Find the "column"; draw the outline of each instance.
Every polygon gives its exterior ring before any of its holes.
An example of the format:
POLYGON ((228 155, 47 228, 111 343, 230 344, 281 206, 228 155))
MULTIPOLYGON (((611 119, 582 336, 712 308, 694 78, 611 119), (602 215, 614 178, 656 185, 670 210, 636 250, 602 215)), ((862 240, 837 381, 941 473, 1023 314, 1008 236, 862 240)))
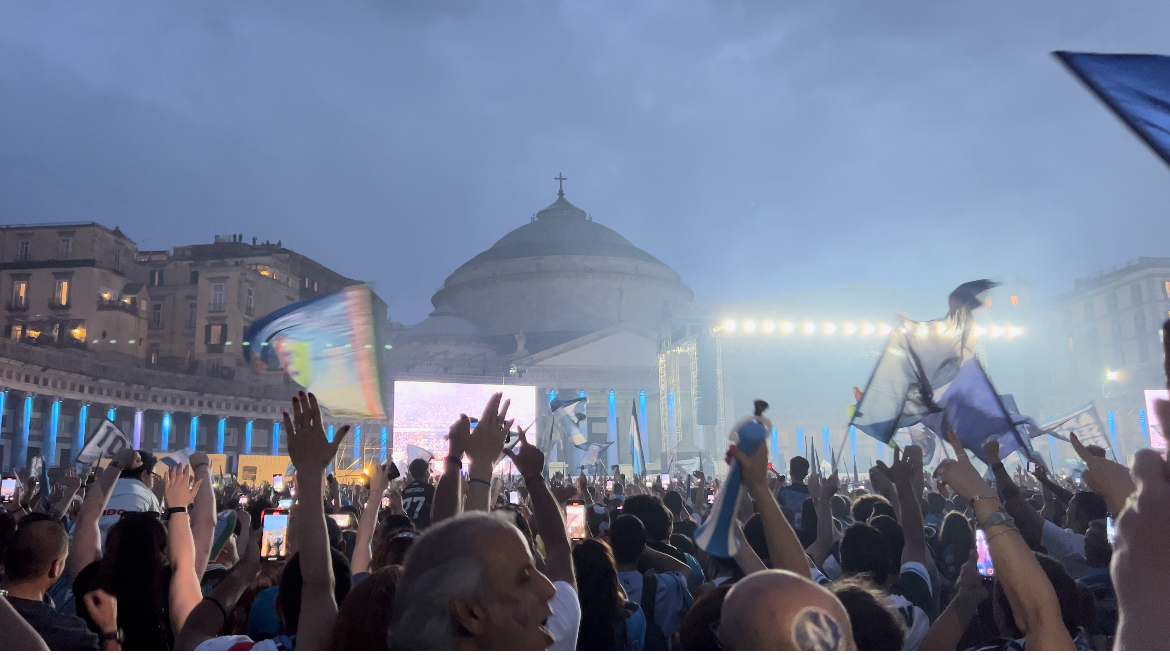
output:
POLYGON ((612 471, 612 466, 619 463, 618 432, 618 422, 616 404, 616 391, 610 390, 607 394, 607 439, 610 443, 606 455, 607 471, 612 471))
POLYGON ((193 413, 190 418, 189 429, 189 439, 188 446, 192 451, 197 450, 198 426, 199 420, 199 416, 193 413))
POLYGON ((642 473, 646 472, 647 461, 649 457, 649 435, 653 433, 649 429, 647 418, 647 398, 645 390, 641 390, 638 394, 638 418, 640 426, 639 432, 642 443, 641 446, 643 456, 642 469, 642 473))
POLYGON ((252 446, 253 420, 248 419, 245 424, 245 434, 243 450, 243 454, 250 455, 252 446))
POLYGON ((31 416, 33 408, 34 394, 28 393, 25 397, 23 405, 23 414, 19 425, 14 427, 14 433, 13 456, 11 464, 12 468, 23 468, 28 466, 28 447, 31 416))
POLYGON ((76 452, 80 453, 85 444, 87 433, 88 410, 89 404, 82 402, 79 407, 78 414, 78 424, 76 444, 76 452))
MULTIPOLYGON (((1152 443, 1147 415, 1145 410, 1139 410, 1139 420, 1142 438, 1142 447, 1153 447, 1152 443)), ((0 403, 3 402, 2 396, 0 396, 0 403)))
POLYGON ((784 470, 782 459, 780 455, 779 446, 778 431, 776 427, 773 427, 770 434, 771 446, 771 457, 773 468, 779 471, 784 470))
POLYGON ((48 424, 42 449, 42 454, 45 458, 46 465, 51 466, 57 466, 57 438, 59 426, 61 398, 54 398, 51 404, 50 415, 48 424))
MULTIPOLYGON (((335 427, 332 423, 327 426, 327 439, 331 444, 334 440, 335 434, 335 427)), ((327 472, 332 473, 334 470, 334 461, 331 461, 327 469, 327 472)))
MULTIPOLYGON (((830 436, 830 430, 828 426, 824 426, 823 431, 824 451, 818 454, 818 459, 823 460, 833 457, 833 449, 830 436)), ((821 464, 820 461, 814 463, 814 469, 819 472, 821 464)))
POLYGON ((136 408, 135 412, 133 430, 133 447, 137 450, 141 448, 141 442, 143 423, 143 410, 136 408))
POLYGON ((1119 461, 1117 453, 1118 449, 1117 444, 1117 432, 1114 412, 1107 412, 1107 418, 1110 449, 1114 452, 1114 461, 1119 461))
POLYGON ((224 454, 226 422, 226 417, 220 416, 217 422, 217 427, 216 454, 224 454))
POLYGON ((380 463, 387 461, 388 437, 388 427, 384 426, 381 428, 380 439, 380 463))
POLYGON ((172 415, 168 412, 164 412, 161 419, 160 436, 160 450, 165 453, 169 451, 169 441, 172 422, 172 415))
POLYGON ((117 407, 112 405, 108 409, 107 415, 107 419, 112 422, 116 422, 117 407))
POLYGON ((805 447, 805 443, 803 429, 802 427, 797 427, 796 431, 798 444, 797 445, 798 449, 802 456, 807 455, 807 450, 805 447))
POLYGON ((270 447, 270 454, 273 456, 279 456, 279 447, 281 423, 280 419, 273 422, 272 431, 272 437, 270 447))
POLYGON ((356 462, 361 459, 361 425, 356 425, 353 429, 353 458, 356 462))
MULTIPOLYGON (((0 424, 2 424, 2 417, 6 410, 8 390, 6 389, 0 391, 0 424)), ((0 468, 6 471, 15 468, 7 461, 0 461, 0 468)), ((6 452, 6 456, 5 459, 10 459, 10 453, 6 452)))

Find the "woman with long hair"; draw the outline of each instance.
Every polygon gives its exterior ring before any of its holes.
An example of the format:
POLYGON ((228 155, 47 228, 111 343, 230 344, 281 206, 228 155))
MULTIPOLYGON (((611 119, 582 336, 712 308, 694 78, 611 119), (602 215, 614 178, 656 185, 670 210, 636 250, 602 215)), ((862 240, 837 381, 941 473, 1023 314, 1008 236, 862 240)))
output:
POLYGON ((625 593, 618 579, 615 561, 610 546, 602 541, 590 539, 578 544, 573 550, 573 559, 576 570, 581 618, 576 650, 587 651, 640 650, 626 634, 626 619, 629 614, 625 593))
POLYGON ((160 519, 151 513, 128 512, 110 529, 97 576, 97 584, 116 597, 118 605, 118 623, 125 633, 124 650, 169 650, 173 647, 174 633, 170 615, 170 586, 172 574, 168 548, 168 533, 160 519))

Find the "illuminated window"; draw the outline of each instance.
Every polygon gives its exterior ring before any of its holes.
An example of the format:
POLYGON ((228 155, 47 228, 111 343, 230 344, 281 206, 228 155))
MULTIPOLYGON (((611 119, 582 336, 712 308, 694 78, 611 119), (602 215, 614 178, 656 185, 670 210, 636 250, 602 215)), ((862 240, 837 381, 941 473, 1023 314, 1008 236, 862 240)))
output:
POLYGON ((70 335, 77 341, 84 342, 86 338, 87 331, 83 323, 76 326, 70 330, 70 335))
POLYGON ((1019 302, 1019 297, 1014 295, 1010 297, 1010 299, 1011 305, 1014 307, 1018 306, 1019 302))
POLYGON ((157 365, 160 357, 160 343, 153 343, 149 345, 148 354, 148 363, 152 365, 157 365))
POLYGON ((1164 282, 1164 293, 1166 297, 1166 298, 1170 298, 1170 280, 1164 282))
POLYGON ((150 273, 150 280, 149 282, 150 286, 160 286, 164 284, 164 270, 152 270, 150 273))
POLYGON ((210 345, 222 345, 225 339, 226 326, 221 324, 210 324, 205 327, 205 344, 210 345))
POLYGON ((54 295, 53 299, 55 304, 60 307, 68 306, 70 294, 70 279, 56 279, 55 284, 54 295))
POLYGON ((226 284, 222 283, 212 283, 210 286, 209 305, 208 310, 214 312, 220 312, 226 310, 225 293, 226 284))
POLYGON ((14 280, 12 291, 12 307, 17 308, 27 308, 27 304, 28 280, 14 280))
POLYGON ((19 341, 24 334, 24 326, 19 324, 11 326, 11 339, 19 341))

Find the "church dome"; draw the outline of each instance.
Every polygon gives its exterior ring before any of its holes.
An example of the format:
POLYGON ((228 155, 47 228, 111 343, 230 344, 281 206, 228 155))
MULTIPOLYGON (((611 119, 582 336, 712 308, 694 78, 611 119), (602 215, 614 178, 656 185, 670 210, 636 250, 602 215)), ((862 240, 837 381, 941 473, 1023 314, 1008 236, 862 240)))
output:
POLYGON ((406 331, 402 338, 403 343, 414 341, 432 341, 441 339, 478 340, 483 336, 480 330, 472 323, 459 315, 446 304, 429 314, 428 318, 406 331))
POLYGON ((526 336, 526 351, 534 353, 623 322, 632 322, 656 331, 693 299, 693 294, 675 271, 610 228, 593 221, 585 211, 568 202, 562 189, 553 203, 455 270, 431 299, 435 308, 448 308, 473 323, 498 353, 513 353, 517 347, 516 335, 522 331, 526 336))
POLYGON ((536 219, 508 233, 487 250, 477 255, 462 266, 459 270, 471 268, 490 262, 528 257, 571 255, 616 257, 663 265, 659 260, 635 246, 615 231, 591 220, 586 213, 566 200, 562 192, 554 203, 537 213, 536 219))

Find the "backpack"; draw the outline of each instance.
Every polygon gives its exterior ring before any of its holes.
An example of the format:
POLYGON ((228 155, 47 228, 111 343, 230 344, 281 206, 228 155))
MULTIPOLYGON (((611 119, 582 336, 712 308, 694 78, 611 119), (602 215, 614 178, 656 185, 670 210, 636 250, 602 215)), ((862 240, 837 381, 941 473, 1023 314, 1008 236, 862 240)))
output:
POLYGON ((643 576, 642 601, 641 608, 645 618, 646 626, 643 650, 652 651, 661 651, 670 650, 670 642, 660 627, 655 621, 655 611, 656 595, 658 583, 654 573, 646 572, 643 576))
POLYGON ((615 624, 616 646, 615 650, 624 651, 637 651, 644 650, 647 624, 646 617, 637 603, 627 600, 622 610, 621 617, 615 624))

